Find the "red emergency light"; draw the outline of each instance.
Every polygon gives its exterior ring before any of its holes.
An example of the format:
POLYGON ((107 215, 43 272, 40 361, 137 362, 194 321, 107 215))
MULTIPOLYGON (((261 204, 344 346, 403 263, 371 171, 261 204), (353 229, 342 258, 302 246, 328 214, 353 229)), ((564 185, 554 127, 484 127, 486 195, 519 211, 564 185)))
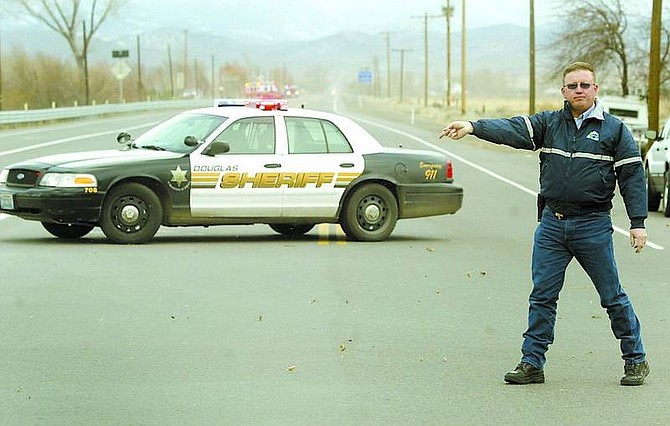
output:
POLYGON ((253 105, 257 108, 261 110, 268 111, 278 110, 285 111, 288 109, 288 104, 286 100, 257 100, 253 105))

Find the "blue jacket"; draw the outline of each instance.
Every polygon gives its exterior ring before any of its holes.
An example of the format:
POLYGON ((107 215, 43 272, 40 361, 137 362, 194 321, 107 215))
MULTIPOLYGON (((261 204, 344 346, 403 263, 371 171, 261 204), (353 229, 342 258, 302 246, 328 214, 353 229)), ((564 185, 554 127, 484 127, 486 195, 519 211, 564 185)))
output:
POLYGON ((567 102, 562 110, 541 112, 527 117, 520 116, 507 119, 481 119, 473 123, 474 135, 490 142, 507 145, 519 149, 540 150, 540 193, 544 198, 548 207, 554 211, 567 215, 577 215, 610 210, 617 181, 632 228, 644 228, 644 222, 647 216, 647 200, 644 170, 639 150, 628 128, 617 118, 603 111, 601 106, 596 100, 596 110, 578 129, 567 102))

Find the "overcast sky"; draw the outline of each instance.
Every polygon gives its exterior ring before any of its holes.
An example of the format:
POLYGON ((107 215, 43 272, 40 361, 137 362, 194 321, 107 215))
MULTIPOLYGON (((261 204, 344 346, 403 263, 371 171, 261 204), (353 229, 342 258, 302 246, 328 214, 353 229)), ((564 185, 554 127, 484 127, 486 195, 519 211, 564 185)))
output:
MULTIPOLYGON (((100 28, 100 34, 124 32, 130 35, 158 29, 172 29, 208 32, 224 36, 270 38, 277 40, 310 40, 344 31, 366 33, 423 28, 423 15, 440 16, 447 0, 127 0, 122 9, 100 28)), ((472 28, 501 24, 514 24, 528 28, 530 0, 466 0, 466 26, 472 28)), ((535 0, 535 21, 538 26, 555 23, 553 18, 558 8, 565 7, 562 0, 535 0)), ((652 0, 624 0, 623 5, 635 13, 649 16, 652 0)), ((461 32, 462 0, 449 0, 455 11, 452 27, 452 32, 461 32)), ((26 26, 32 23, 22 22, 14 16, 2 17, 3 27, 12 28, 13 24, 26 26)), ((430 19, 430 31, 446 32, 443 18, 430 19)))
MULTIPOLYGON (((174 2, 169 0, 128 0, 123 14, 130 19, 136 18, 143 23, 152 20, 166 22, 171 26, 183 25, 194 30, 200 27, 216 33, 241 34, 251 34, 262 32, 267 35, 277 34, 277 38, 312 39, 342 31, 368 32, 375 31, 391 31, 395 28, 415 26, 422 28, 422 19, 411 19, 416 16, 421 17, 426 13, 440 16, 446 0, 213 0, 180 0, 177 7, 165 7, 174 2)), ((530 0, 467 0, 466 18, 468 27, 478 27, 499 24, 514 24, 528 27, 530 0)), ((549 21, 557 0, 535 0, 536 21, 538 25, 549 21)), ((459 31, 461 23, 461 0, 450 0, 456 11, 452 23, 454 31, 459 31)), ((430 19, 432 29, 439 30, 445 26, 443 19, 430 19)))

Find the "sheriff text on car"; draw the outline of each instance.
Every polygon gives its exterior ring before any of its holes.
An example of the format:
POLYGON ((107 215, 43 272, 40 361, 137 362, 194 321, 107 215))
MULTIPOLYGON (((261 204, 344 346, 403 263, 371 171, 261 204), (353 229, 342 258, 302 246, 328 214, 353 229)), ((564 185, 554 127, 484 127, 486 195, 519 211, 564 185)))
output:
POLYGON ((6 167, 0 175, 0 212, 40 222, 49 233, 61 238, 80 238, 98 225, 111 242, 126 244, 143 243, 152 239, 161 226, 199 226, 264 223, 280 234, 302 235, 319 223, 339 223, 349 239, 361 241, 381 241, 390 235, 399 219, 456 213, 462 205, 463 188, 454 183, 452 164, 442 153, 382 147, 370 134, 352 120, 336 114, 287 107, 285 101, 242 101, 216 100, 215 106, 183 112, 158 125, 135 140, 124 132, 117 138, 123 145, 122 149, 57 155, 29 160, 6 167))

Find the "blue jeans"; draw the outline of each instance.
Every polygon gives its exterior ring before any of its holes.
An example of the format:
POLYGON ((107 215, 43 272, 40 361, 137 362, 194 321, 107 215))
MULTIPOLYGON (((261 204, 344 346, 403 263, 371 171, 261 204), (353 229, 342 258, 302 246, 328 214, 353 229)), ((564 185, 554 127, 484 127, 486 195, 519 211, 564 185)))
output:
POLYGON ((622 356, 626 363, 639 363, 646 359, 640 332, 640 324, 630 300, 620 284, 614 253, 612 236, 613 230, 609 212, 595 213, 579 216, 565 217, 561 220, 557 219, 549 208, 545 208, 540 222, 535 232, 532 259, 532 269, 533 289, 529 298, 528 330, 523 334, 522 361, 541 369, 546 361, 545 353, 553 342, 557 302, 564 283, 566 268, 574 257, 591 279, 600 297, 601 306, 607 311, 614 336, 619 339, 622 356))

